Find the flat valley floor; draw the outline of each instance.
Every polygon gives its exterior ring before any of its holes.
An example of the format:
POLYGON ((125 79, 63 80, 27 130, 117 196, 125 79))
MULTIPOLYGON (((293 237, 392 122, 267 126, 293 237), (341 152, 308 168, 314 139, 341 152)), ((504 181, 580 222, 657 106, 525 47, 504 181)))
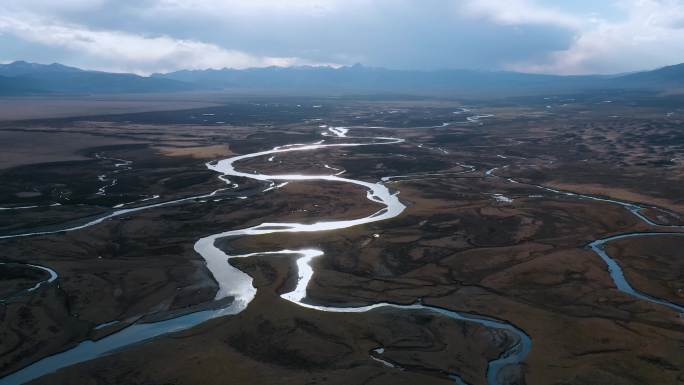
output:
POLYGON ((97 114, 74 111, 75 116, 0 121, 0 384, 13 384, 26 377, 33 384, 488 384, 589 385, 684 384, 684 101, 684 97, 637 94, 594 94, 481 100, 282 97, 227 97, 189 105, 165 106, 164 111, 97 114), (231 257, 225 268, 251 276, 254 294, 239 312, 215 315, 243 297, 216 293, 235 282, 216 277, 194 245, 206 236, 272 223, 272 230, 285 223, 343 222, 367 218, 357 225, 318 231, 260 233, 216 238, 214 246, 231 257), (404 209, 396 216, 363 185, 328 179, 258 180, 257 175, 324 175, 375 184, 395 195, 404 209), (246 176, 224 175, 211 168, 220 160, 274 149, 296 149, 244 158, 233 165, 246 176), (316 249, 321 254, 300 267, 301 254, 268 251, 316 249), (99 353, 86 350, 108 344, 124 335, 127 342, 99 353), (73 364, 63 358, 85 350, 73 364), (132 330, 144 330, 154 338, 138 337, 132 330), (298 288, 304 297, 291 300, 298 288))

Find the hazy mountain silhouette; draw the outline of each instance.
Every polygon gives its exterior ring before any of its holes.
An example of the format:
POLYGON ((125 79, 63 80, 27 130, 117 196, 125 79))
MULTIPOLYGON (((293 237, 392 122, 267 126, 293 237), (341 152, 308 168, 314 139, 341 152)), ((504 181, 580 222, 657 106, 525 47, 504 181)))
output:
POLYGON ((164 74, 151 75, 156 78, 172 79, 194 84, 201 88, 214 89, 269 89, 292 90, 370 92, 419 92, 423 93, 476 92, 494 92, 503 91, 508 93, 561 92, 578 92, 604 89, 608 90, 627 89, 663 90, 682 87, 684 83, 684 63, 655 70, 622 75, 599 75, 565 76, 521 73, 500 71, 450 70, 428 71, 406 71, 367 67, 360 65, 339 68, 321 67, 293 67, 287 68, 273 67, 239 70, 233 69, 185 70, 164 74))
POLYGON ((93 71, 88 71, 55 63, 47 65, 17 61, 12 63, 0 66, 0 94, 9 95, 44 94, 77 94, 110 93, 166 92, 181 91, 195 89, 195 85, 170 79, 145 77, 132 74, 124 74, 93 71))
POLYGON ((657 89, 667 89, 684 87, 684 64, 678 64, 676 65, 668 66, 655 70, 635 73, 619 77, 615 80, 636 88, 657 89))
POLYGON ((463 70, 415 71, 393 70, 356 65, 349 67, 334 68, 328 67, 271 67, 240 70, 231 69, 211 70, 184 70, 161 75, 156 73, 153 77, 176 80, 195 84, 204 88, 290 89, 320 91, 409 92, 447 92, 457 90, 490 90, 523 88, 528 89, 537 89, 546 88, 552 85, 574 84, 578 86, 585 83, 590 84, 595 77, 564 77, 549 75, 529 74, 510 72, 495 72, 463 70))
POLYGON ((182 70, 165 74, 157 74, 147 77, 136 75, 83 70, 55 63, 47 65, 19 61, 0 66, 0 94, 5 95, 173 92, 192 90, 247 90, 324 93, 329 92, 396 93, 497 93, 576 92, 596 90, 640 89, 649 90, 681 89, 684 85, 684 63, 655 70, 622 75, 561 76, 500 71, 450 70, 426 71, 394 70, 357 65, 339 68, 325 67, 274 67, 243 69, 182 70))

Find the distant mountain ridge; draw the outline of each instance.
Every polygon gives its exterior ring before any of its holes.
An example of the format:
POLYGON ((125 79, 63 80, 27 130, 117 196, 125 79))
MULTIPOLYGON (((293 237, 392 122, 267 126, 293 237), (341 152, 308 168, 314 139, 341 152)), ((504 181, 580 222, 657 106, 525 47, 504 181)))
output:
POLYGON ((84 70, 55 63, 51 64, 40 64, 21 61, 16 61, 12 63, 0 65, 0 95, 89 94, 116 93, 163 92, 171 92, 191 90, 196 88, 194 85, 169 79, 153 78, 130 74, 123 74, 84 70))
POLYGON ((47 65, 43 64, 31 63, 24 61, 16 61, 5 65, 0 65, 0 76, 10 77, 14 77, 34 74, 38 73, 83 72, 83 70, 73 67, 64 66, 63 64, 54 63, 47 65))
POLYGON ((468 89, 490 90, 520 88, 531 89, 548 87, 552 85, 592 85, 598 76, 569 77, 511 72, 495 72, 462 70, 415 71, 365 67, 360 65, 355 65, 350 67, 333 68, 327 67, 292 67, 286 68, 276 67, 256 68, 240 70, 231 69, 211 70, 186 70, 163 74, 155 74, 151 77, 177 80, 194 84, 207 88, 268 89, 324 90, 356 92, 360 91, 369 92, 445 92, 468 89))
POLYGON ((680 87, 684 86, 684 63, 680 64, 663 67, 656 70, 639 72, 619 77, 619 80, 628 82, 634 86, 638 86, 648 88, 660 89, 661 88, 680 87))
POLYGON ((452 70, 421 71, 375 68, 358 65, 337 68, 327 67, 272 67, 241 69, 182 70, 163 74, 154 74, 148 77, 131 74, 110 73, 84 70, 55 63, 47 65, 18 61, 0 66, 0 95, 72 94, 170 92, 197 90, 215 91, 226 90, 249 90, 294 92, 383 93, 394 93, 447 94, 457 92, 511 93, 560 92, 575 92, 604 89, 614 90, 621 89, 665 90, 684 88, 684 63, 654 70, 621 75, 599 75, 565 76, 496 71, 452 70))

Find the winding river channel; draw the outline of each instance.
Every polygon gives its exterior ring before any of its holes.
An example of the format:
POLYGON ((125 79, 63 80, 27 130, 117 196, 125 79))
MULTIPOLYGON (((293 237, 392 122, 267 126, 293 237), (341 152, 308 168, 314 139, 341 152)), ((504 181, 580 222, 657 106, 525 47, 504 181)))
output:
MULTIPOLYGON (((161 321, 135 323, 96 341, 85 341, 68 350, 42 359, 1 379, 0 384, 20 384, 69 366, 111 353, 121 348, 165 334, 187 329, 214 318, 238 314, 248 306, 257 293, 250 276, 231 265, 228 261, 233 258, 243 258, 257 255, 288 256, 297 258, 298 280, 296 287, 290 292, 282 294, 282 298, 303 307, 332 313, 360 313, 382 308, 395 311, 431 313, 462 322, 474 323, 509 333, 515 342, 497 358, 489 362, 486 377, 489 385, 504 385, 507 368, 521 364, 532 347, 531 338, 521 329, 505 321, 428 305, 419 301, 408 306, 383 302, 354 307, 318 305, 305 301, 307 287, 314 274, 311 261, 324 255, 321 250, 307 248, 295 250, 268 250, 242 255, 230 255, 215 246, 218 239, 285 233, 332 231, 391 219, 400 215, 406 207, 398 198, 398 192, 392 192, 383 181, 375 183, 340 177, 341 173, 317 175, 288 174, 276 175, 243 172, 237 169, 237 163, 243 160, 262 157, 270 159, 280 154, 321 150, 332 148, 402 144, 403 139, 387 137, 350 137, 348 128, 323 126, 325 139, 312 144, 294 144, 208 163, 206 167, 219 173, 221 180, 231 185, 229 178, 240 177, 266 182, 271 184, 301 181, 314 181, 352 184, 366 188, 366 199, 382 205, 381 209, 363 218, 343 220, 321 221, 309 224, 269 222, 246 228, 226 231, 201 238, 194 245, 195 251, 203 257, 209 270, 219 285, 215 298, 216 304, 227 304, 161 321)), ((607 262, 616 287, 637 297, 682 311, 677 305, 632 290, 615 261, 603 251, 603 244, 619 237, 640 236, 645 234, 632 234, 598 240, 591 244, 592 249, 607 262)), ((116 216, 184 201, 213 196, 216 192, 206 195, 116 211, 86 223, 57 230, 0 236, 0 238, 13 238, 73 231, 96 225, 116 216)), ((385 347, 377 347, 370 358, 394 367, 390 361, 378 359, 385 347)), ((457 373, 448 374, 458 384, 465 383, 457 373)), ((632 213, 653 224, 635 209, 632 213)), ((610 201, 625 205, 633 205, 616 201, 610 201)), ((334 172, 340 170, 329 168, 334 172)))

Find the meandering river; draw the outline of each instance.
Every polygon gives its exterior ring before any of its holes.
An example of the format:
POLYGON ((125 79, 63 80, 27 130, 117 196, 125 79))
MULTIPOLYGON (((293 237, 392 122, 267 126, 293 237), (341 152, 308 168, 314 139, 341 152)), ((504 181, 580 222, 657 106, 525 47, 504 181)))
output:
MULTIPOLYGON (((332 148, 402 144, 403 139, 387 137, 348 137, 349 128, 323 126, 325 139, 311 144, 294 144, 208 163, 206 167, 219 173, 221 180, 231 185, 230 178, 242 177, 274 184, 278 182, 315 181, 353 184, 367 189, 366 198, 381 205, 381 209, 363 218, 343 220, 321 220, 311 224, 270 222, 246 228, 229 230, 201 238, 194 245, 194 250, 205 259, 208 268, 219 285, 215 298, 217 304, 229 304, 156 322, 136 323, 97 341, 85 341, 68 350, 45 358, 1 379, 0 384, 20 384, 69 366, 111 353, 121 348, 165 334, 187 329, 214 318, 238 314, 248 306, 256 294, 251 277, 227 262, 233 258, 242 258, 256 255, 276 257, 286 255, 297 258, 298 280, 296 287, 290 292, 282 294, 282 298, 303 307, 333 313, 360 313, 382 308, 405 312, 428 312, 462 322, 471 322, 490 328, 507 331, 515 341, 507 350, 488 364, 487 381, 490 385, 503 385, 504 369, 522 363, 532 347, 532 340, 524 331, 505 321, 418 303, 403 305, 383 302, 354 307, 319 305, 305 301, 307 286, 315 273, 311 265, 311 261, 324 255, 321 250, 306 248, 295 250, 268 250, 242 255, 230 255, 215 246, 218 239, 285 233, 332 231, 392 219, 401 214, 405 208, 398 196, 398 192, 392 192, 384 183, 404 176, 386 177, 382 182, 370 182, 341 177, 340 173, 316 175, 290 174, 276 175, 242 172, 236 165, 243 160, 262 157, 269 159, 283 153, 314 151, 332 148)), ((682 306, 633 290, 626 280, 618 264, 602 249, 605 243, 620 238, 641 236, 678 235, 683 233, 639 233, 622 235, 594 241, 590 246, 608 265, 613 280, 619 289, 638 298, 669 307, 682 313, 682 306)), ((32 232, 1 236, 0 239, 34 236, 77 230, 96 225, 116 216, 191 200, 210 197, 218 192, 204 195, 116 211, 84 224, 52 231, 32 232)), ((552 192, 620 204, 649 225, 659 226, 640 213, 641 207, 634 204, 555 190, 541 186, 536 186, 552 192)), ((457 373, 449 373, 457 384, 465 383, 457 373)), ((375 355, 384 353, 384 346, 373 351, 375 355)), ((495 177, 493 168, 485 174, 495 177)), ((339 170, 328 167, 333 172, 339 170)))
MULTIPOLYGON (((317 181, 354 184, 366 188, 366 198, 382 205, 381 209, 363 218, 331 221, 322 220, 311 224, 293 223, 266 223, 242 229, 225 231, 202 238, 196 242, 194 248, 205 260, 208 268, 219 285, 215 300, 222 301, 232 298, 230 304, 221 308, 201 311, 157 322, 135 323, 98 341, 85 341, 73 348, 45 358, 1 379, 0 384, 17 384, 26 382, 66 367, 104 355, 129 345, 165 334, 190 328, 213 318, 237 314, 247 307, 256 294, 251 277, 228 263, 228 259, 260 255, 289 255, 297 257, 298 283, 293 291, 283 294, 282 298, 304 307, 321 311, 341 313, 355 313, 372 311, 379 308, 388 308, 397 311, 428 312, 456 320, 475 323, 486 327, 507 331, 515 341, 511 347, 488 365, 487 380, 492 385, 499 385, 501 371, 508 366, 519 364, 530 351, 532 343, 530 337, 523 331, 508 322, 427 305, 420 302, 408 305, 401 305, 390 303, 378 303, 357 307, 315 305, 304 301, 308 284, 314 273, 309 262, 323 255, 323 251, 312 249, 290 250, 270 250, 244 255, 228 255, 215 245, 217 239, 281 233, 332 231, 390 219, 400 215, 405 208, 398 197, 398 193, 393 193, 381 182, 374 183, 331 175, 306 175, 298 174, 272 175, 242 172, 236 168, 236 163, 246 159, 261 157, 272 157, 281 153, 312 151, 335 147, 352 147, 376 145, 389 145, 401 143, 403 139, 387 137, 347 137, 348 129, 341 127, 327 127, 324 140, 311 144, 296 144, 277 147, 271 150, 242 155, 207 164, 208 168, 221 174, 221 179, 230 184, 230 177, 242 177, 266 182, 317 181)), ((98 224, 108 219, 121 215, 179 202, 175 201, 116 211, 84 224, 53 231, 34 232, 4 236, 0 238, 15 238, 77 230, 98 224)), ((451 377, 458 383, 464 383, 456 372, 451 377)), ((201 197, 212 196, 215 192, 201 197)))

